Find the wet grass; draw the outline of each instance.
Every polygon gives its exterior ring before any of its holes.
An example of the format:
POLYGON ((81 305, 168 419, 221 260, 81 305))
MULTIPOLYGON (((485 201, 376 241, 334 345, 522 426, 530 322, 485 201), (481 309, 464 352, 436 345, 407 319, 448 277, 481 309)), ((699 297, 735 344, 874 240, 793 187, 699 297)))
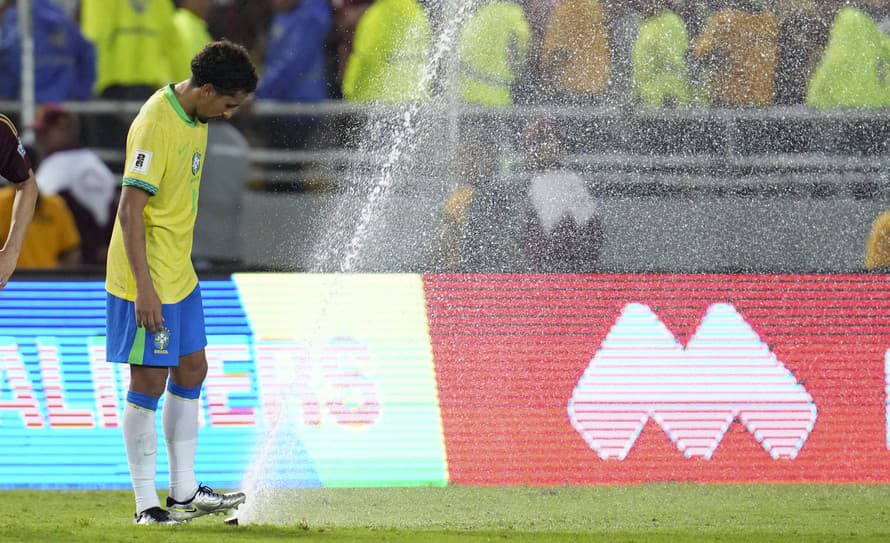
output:
POLYGON ((545 488, 476 488, 318 489, 280 492, 280 507, 257 518, 264 523, 227 527, 220 517, 201 518, 178 528, 132 526, 132 498, 129 492, 95 491, 0 491, 0 542, 58 541, 77 542, 133 541, 159 538, 166 542, 277 542, 290 540, 307 542, 376 541, 398 542, 505 541, 536 542, 593 541, 614 542, 647 541, 655 542, 890 541, 890 485, 725 485, 655 484, 634 486, 545 488))

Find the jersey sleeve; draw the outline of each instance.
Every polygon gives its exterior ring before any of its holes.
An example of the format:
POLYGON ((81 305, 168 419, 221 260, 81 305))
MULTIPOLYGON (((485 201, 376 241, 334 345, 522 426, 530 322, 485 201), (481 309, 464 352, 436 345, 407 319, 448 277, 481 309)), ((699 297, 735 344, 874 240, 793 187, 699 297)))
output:
POLYGON ((155 124, 135 127, 128 138, 126 161, 122 184, 126 186, 132 186, 142 189, 153 196, 157 193, 166 168, 167 145, 161 127, 155 124))
POLYGON ((13 183, 20 183, 26 181, 30 176, 30 171, 31 167, 25 150, 18 137, 18 134, 13 124, 7 117, 0 115, 0 176, 13 183))

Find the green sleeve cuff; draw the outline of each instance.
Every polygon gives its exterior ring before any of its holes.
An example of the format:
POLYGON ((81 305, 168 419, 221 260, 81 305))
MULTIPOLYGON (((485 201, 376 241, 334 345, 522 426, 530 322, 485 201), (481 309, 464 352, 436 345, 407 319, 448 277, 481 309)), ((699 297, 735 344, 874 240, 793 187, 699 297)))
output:
POLYGON ((132 178, 124 178, 122 184, 125 186, 133 186, 141 189, 147 192, 153 196, 157 193, 158 188, 144 181, 132 178))

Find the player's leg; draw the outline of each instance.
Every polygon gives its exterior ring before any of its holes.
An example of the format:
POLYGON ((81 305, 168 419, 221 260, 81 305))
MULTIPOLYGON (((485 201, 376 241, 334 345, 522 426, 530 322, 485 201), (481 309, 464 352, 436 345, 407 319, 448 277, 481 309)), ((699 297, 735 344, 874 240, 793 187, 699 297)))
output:
POLYGON ((151 367, 130 365, 130 388, 127 393, 127 400, 124 407, 122 428, 130 473, 136 502, 136 522, 145 524, 166 523, 170 520, 161 507, 156 488, 156 473, 158 438, 156 428, 156 412, 159 398, 164 390, 168 369, 164 367, 151 367))
POLYGON ((164 353, 164 349, 155 349, 157 337, 136 325, 133 301, 124 300, 108 294, 107 302, 106 359, 111 362, 127 363, 130 374, 130 385, 123 411, 122 431, 136 502, 135 522, 139 524, 178 524, 161 508, 156 489, 157 436, 155 418, 159 398, 163 392, 168 374, 168 366, 176 361, 164 353))
POLYGON ((195 495, 198 489, 194 466, 198 439, 200 390, 207 370, 204 348, 196 352, 181 357, 179 366, 170 370, 170 377, 167 383, 167 394, 164 401, 163 418, 163 427, 168 454, 170 477, 170 494, 171 502, 185 503, 195 495))
POLYGON ((186 520, 207 514, 224 513, 243 503, 245 498, 244 493, 219 494, 206 486, 198 484, 194 468, 197 444, 200 391, 207 372, 205 349, 207 343, 205 332, 203 306, 199 286, 195 291, 179 304, 180 358, 178 366, 171 368, 164 405, 163 424, 170 465, 170 495, 166 501, 171 516, 179 520, 186 520))

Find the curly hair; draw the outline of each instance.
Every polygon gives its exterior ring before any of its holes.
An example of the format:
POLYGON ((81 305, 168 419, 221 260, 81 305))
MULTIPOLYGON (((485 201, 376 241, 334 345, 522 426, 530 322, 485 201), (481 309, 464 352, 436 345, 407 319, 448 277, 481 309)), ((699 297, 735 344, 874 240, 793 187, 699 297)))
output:
POLYGON ((235 95, 240 92, 251 93, 255 91, 258 80, 256 69, 253 64, 246 49, 242 46, 227 40, 222 40, 209 43, 191 60, 192 83, 199 87, 209 83, 213 85, 217 93, 229 96, 235 95))

